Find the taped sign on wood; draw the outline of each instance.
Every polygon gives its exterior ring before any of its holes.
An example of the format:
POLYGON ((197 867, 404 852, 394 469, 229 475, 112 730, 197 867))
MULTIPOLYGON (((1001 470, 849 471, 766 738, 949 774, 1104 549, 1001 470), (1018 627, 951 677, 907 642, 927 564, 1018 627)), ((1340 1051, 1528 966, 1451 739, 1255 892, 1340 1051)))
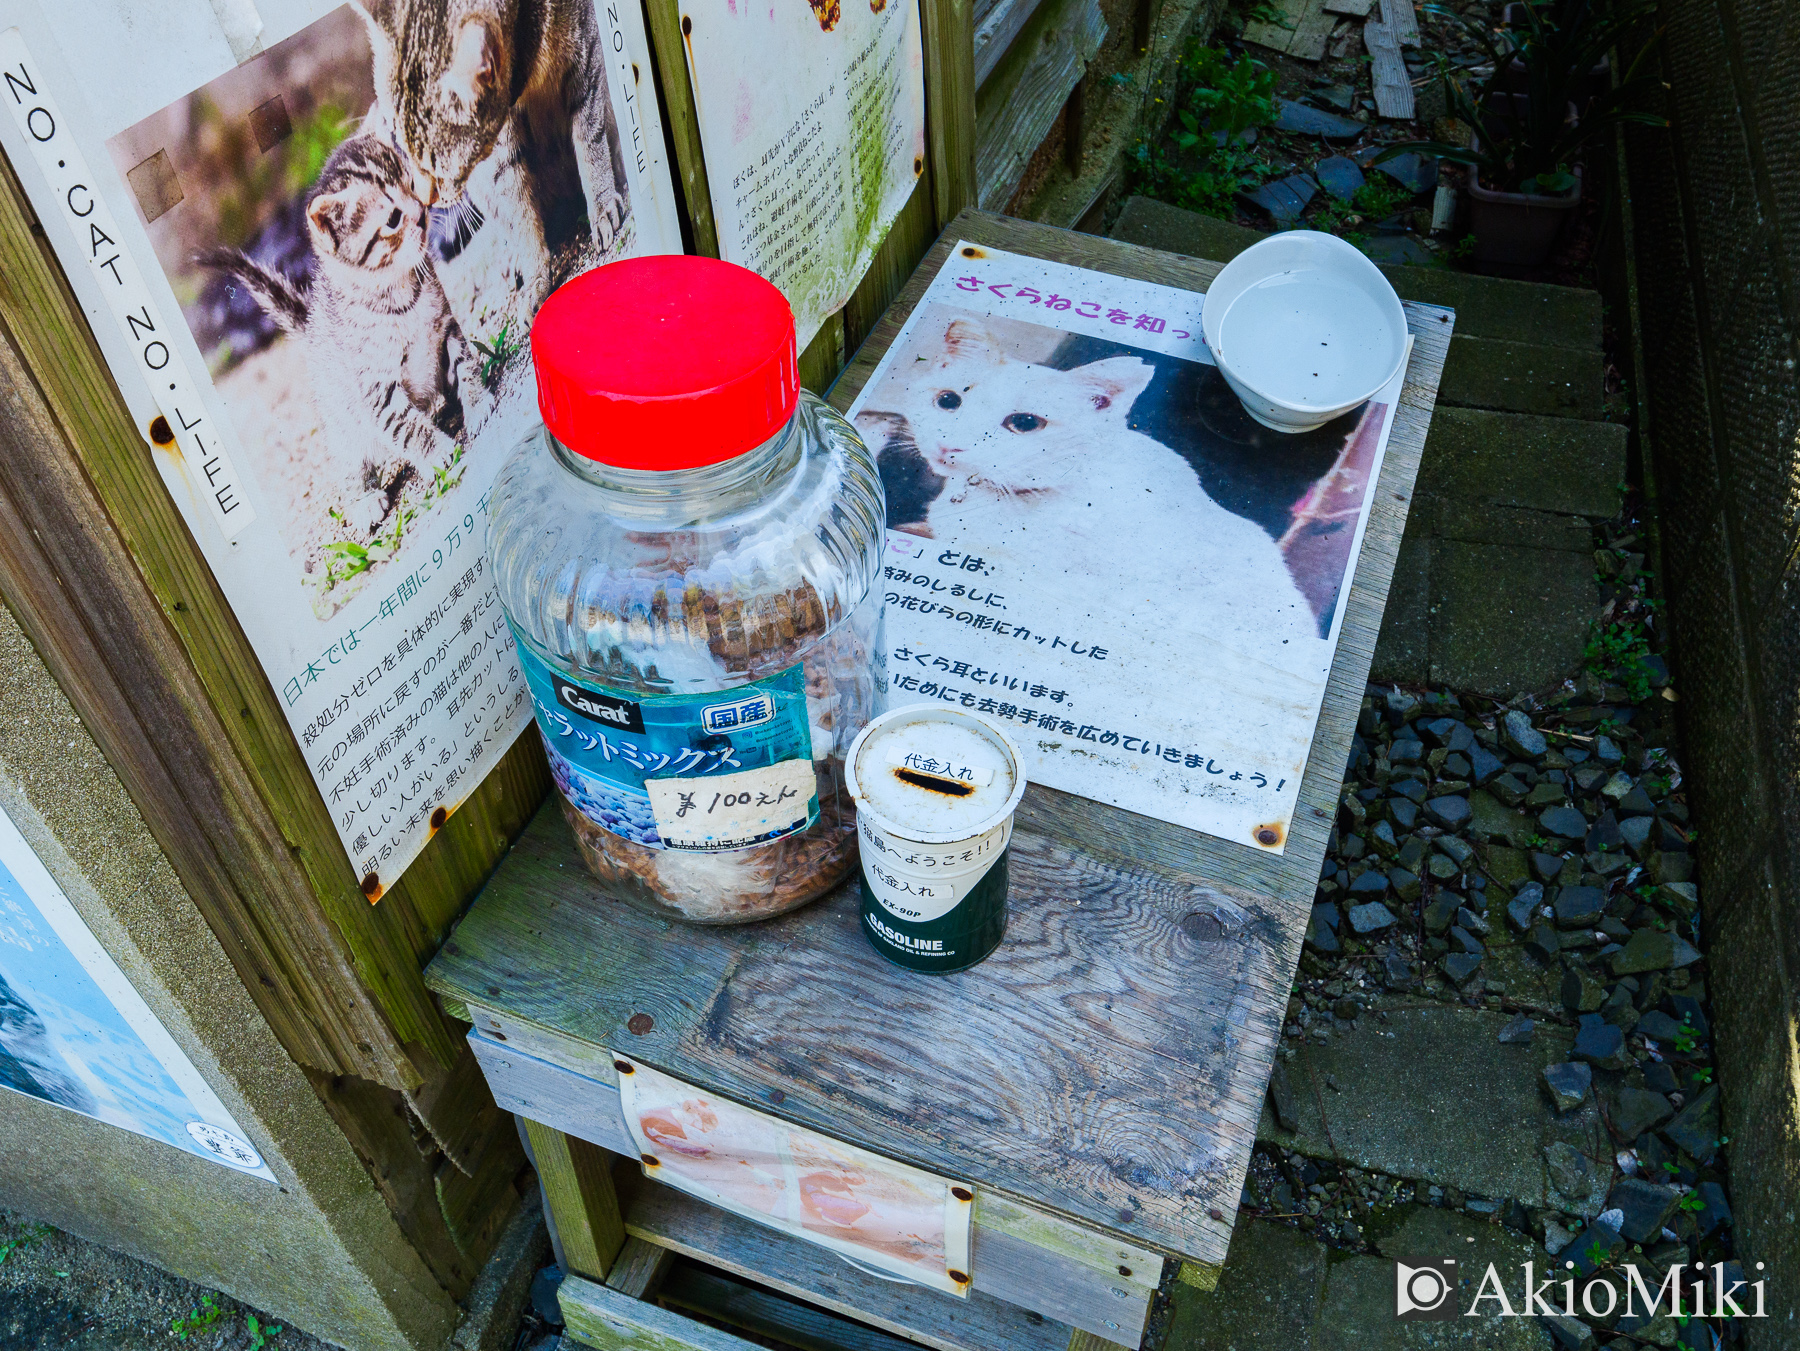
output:
POLYGON ((737 1214, 831 1249, 856 1263, 951 1294, 966 1296, 971 1286, 970 1233, 975 1189, 750 1110, 622 1055, 615 1055, 622 1109, 647 1176, 737 1214))

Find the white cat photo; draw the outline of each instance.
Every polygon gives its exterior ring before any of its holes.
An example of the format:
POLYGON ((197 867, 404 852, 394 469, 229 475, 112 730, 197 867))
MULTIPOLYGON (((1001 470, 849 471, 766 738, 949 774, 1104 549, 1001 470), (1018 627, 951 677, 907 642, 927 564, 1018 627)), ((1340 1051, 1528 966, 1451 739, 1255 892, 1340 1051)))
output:
POLYGON ((1194 660, 1223 646, 1273 671, 1310 677, 1329 661, 1329 648, 1275 541, 1255 523, 1216 504, 1181 455, 1129 425, 1131 410, 1156 371, 1138 356, 1114 357, 1064 371, 1016 358, 978 317, 937 306, 942 316, 927 331, 939 348, 936 359, 899 368, 865 403, 858 423, 880 442, 901 418, 925 464, 945 481, 921 532, 963 540, 1009 540, 1023 547, 1036 561, 1034 610, 1089 634, 1154 618, 1152 640, 1187 645, 1194 660))

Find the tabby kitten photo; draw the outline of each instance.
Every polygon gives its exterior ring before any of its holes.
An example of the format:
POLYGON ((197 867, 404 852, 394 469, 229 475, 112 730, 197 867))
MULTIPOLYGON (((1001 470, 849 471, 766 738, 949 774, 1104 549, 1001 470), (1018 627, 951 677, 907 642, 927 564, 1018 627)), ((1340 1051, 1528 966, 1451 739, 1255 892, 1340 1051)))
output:
POLYGON ((320 465, 318 478, 327 485, 346 484, 346 519, 353 528, 372 535, 391 511, 401 488, 424 464, 446 462, 466 431, 462 392, 474 388, 469 350, 426 254, 427 206, 413 194, 410 175, 395 148, 366 131, 341 143, 326 163, 306 204, 306 225, 317 268, 306 291, 237 250, 218 250, 201 257, 202 264, 224 271, 245 288, 282 329, 302 343, 329 449, 329 463, 320 465))
POLYGON ((592 0, 352 0, 371 36, 378 113, 413 166, 415 195, 429 206, 471 201, 481 218, 503 227, 510 255, 519 260, 512 283, 528 291, 529 313, 549 286, 545 178, 560 160, 574 160, 593 241, 602 253, 611 248, 626 219, 626 188, 608 92, 603 50, 592 0))

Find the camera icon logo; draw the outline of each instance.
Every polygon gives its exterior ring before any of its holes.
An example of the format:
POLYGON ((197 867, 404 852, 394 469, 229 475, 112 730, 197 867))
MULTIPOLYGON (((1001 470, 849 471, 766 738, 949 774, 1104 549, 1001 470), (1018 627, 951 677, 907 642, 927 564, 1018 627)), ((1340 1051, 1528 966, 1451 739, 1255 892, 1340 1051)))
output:
POLYGON ((1457 1318, 1458 1310, 1453 1297, 1457 1288, 1457 1260, 1449 1258, 1417 1258, 1395 1261, 1396 1285, 1396 1316, 1401 1319, 1420 1320, 1447 1320, 1457 1318))

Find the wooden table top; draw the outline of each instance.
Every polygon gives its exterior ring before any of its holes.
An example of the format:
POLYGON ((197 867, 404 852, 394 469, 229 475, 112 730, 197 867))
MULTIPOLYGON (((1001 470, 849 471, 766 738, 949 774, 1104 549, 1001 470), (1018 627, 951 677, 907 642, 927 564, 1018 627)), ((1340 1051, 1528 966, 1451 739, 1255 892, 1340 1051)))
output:
MULTIPOLYGON (((1414 346, 1286 851, 1278 856, 1034 785, 1019 810, 1012 847, 1009 926, 1004 944, 982 965, 950 977, 909 974, 880 958, 859 931, 856 885, 785 918, 738 928, 701 928, 654 919, 606 896, 582 864, 554 802, 541 811, 426 972, 431 989, 551 1034, 603 1067, 612 1048, 756 1109, 1206 1266, 1223 1264, 1451 330, 1452 312, 1408 303, 1414 346)), ((1220 265, 984 213, 966 212, 951 224, 833 389, 831 402, 846 409, 957 240, 1203 291, 1220 265)))

